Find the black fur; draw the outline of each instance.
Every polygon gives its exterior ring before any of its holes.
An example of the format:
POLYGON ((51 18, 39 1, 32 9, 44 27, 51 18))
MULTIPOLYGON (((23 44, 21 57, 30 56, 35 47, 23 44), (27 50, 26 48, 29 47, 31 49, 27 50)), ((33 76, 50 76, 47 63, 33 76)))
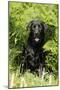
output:
POLYGON ((45 42, 44 43, 45 33, 47 29, 47 25, 44 23, 38 20, 34 20, 32 21, 31 21, 27 27, 28 30, 30 30, 29 37, 27 43, 28 45, 25 49, 24 47, 23 54, 23 59, 20 66, 20 73, 24 73, 26 71, 24 70, 30 69, 30 71, 33 71, 31 72, 38 70, 39 70, 39 74, 41 74, 43 70, 43 68, 45 64, 45 58, 44 60, 45 56, 43 48, 43 46, 45 42))

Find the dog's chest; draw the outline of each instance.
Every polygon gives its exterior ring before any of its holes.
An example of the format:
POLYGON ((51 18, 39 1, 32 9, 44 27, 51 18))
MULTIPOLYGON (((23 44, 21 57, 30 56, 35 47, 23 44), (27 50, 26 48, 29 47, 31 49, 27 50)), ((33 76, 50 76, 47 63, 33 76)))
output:
POLYGON ((32 67, 37 67, 39 64, 40 60, 39 53, 35 53, 34 51, 34 54, 29 57, 31 57, 30 61, 28 57, 28 61, 29 65, 34 66, 32 67))

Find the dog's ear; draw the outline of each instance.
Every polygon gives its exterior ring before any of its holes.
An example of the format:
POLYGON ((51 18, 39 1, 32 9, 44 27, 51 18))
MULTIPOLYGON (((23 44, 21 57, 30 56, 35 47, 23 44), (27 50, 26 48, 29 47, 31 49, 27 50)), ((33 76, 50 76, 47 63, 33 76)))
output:
POLYGON ((48 26, 45 22, 41 21, 41 24, 45 32, 46 32, 46 31, 48 28, 48 26))
POLYGON ((48 28, 48 25, 44 23, 43 25, 44 27, 45 32, 48 28))
POLYGON ((27 26, 27 30, 31 30, 32 29, 32 25, 33 21, 29 22, 29 24, 27 26))

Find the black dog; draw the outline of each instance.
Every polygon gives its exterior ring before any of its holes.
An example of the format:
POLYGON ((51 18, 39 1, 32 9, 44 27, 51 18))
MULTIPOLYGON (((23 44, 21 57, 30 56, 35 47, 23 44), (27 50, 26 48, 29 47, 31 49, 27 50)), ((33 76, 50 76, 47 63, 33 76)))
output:
POLYGON ((28 41, 27 40, 28 45, 25 49, 24 47, 23 54, 23 59, 20 66, 20 72, 24 73, 26 69, 30 69, 31 71, 32 72, 38 70, 39 70, 39 75, 42 74, 43 68, 45 64, 44 55, 45 57, 44 53, 43 46, 45 42, 44 43, 45 33, 47 29, 47 25, 44 23, 38 20, 34 20, 30 22, 27 28, 29 29, 27 30, 30 30, 28 41))

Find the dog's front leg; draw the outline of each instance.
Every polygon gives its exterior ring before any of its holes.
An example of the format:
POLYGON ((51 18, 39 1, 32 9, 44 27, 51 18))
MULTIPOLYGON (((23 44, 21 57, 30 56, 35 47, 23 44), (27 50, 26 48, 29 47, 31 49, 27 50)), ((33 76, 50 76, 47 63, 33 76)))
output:
POLYGON ((21 74, 24 73, 24 62, 23 60, 20 64, 20 72, 21 74))
POLYGON ((39 66, 38 74, 39 72, 39 77, 41 78, 42 77, 43 65, 41 63, 39 66))
POLYGON ((26 70, 27 66, 26 68, 27 64, 26 66, 27 63, 25 59, 23 60, 22 61, 20 65, 20 73, 22 73, 23 74, 26 70))

